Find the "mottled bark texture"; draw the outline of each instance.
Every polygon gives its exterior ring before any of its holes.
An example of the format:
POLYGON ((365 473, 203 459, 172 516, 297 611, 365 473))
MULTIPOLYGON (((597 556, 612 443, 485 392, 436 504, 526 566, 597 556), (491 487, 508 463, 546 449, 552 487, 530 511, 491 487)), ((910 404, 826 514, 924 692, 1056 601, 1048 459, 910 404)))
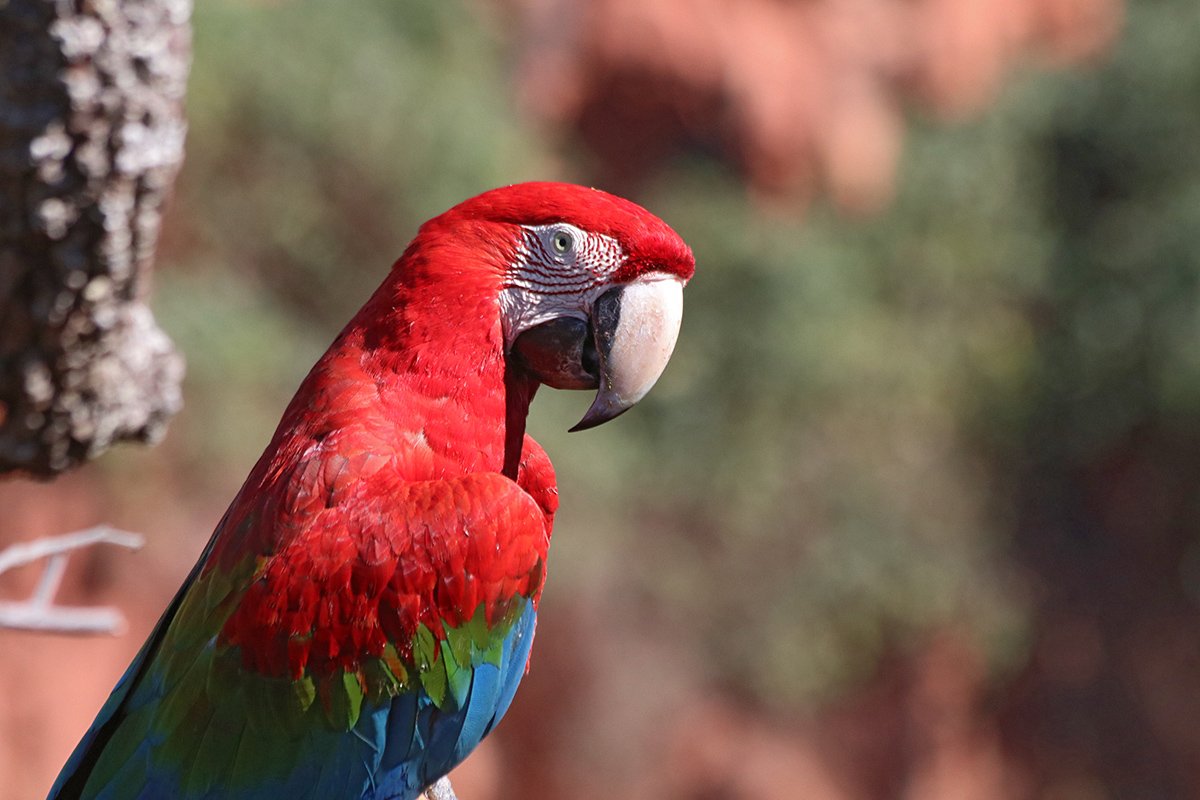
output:
POLYGON ((182 158, 185 125, 182 105, 189 62, 191 0, 0 0, 0 472, 19 470, 47 477, 100 453, 117 440, 155 441, 181 403, 182 361, 142 300, 166 197, 182 158))

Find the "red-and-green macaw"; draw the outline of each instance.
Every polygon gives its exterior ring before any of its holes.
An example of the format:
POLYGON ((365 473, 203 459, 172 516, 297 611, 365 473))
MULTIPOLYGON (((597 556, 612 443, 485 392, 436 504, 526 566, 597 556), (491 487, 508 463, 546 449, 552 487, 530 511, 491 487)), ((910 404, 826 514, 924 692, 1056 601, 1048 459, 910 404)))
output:
POLYGON ((649 390, 666 365, 680 328, 683 287, 695 269, 691 250, 664 222, 627 200, 593 189, 558 183, 527 183, 486 192, 425 223, 382 284, 304 379, 271 441, 218 526, 200 560, 64 767, 50 798, 414 799, 473 750, 506 711, 527 665, 558 496, 552 466, 542 448, 524 433, 528 408, 537 386, 599 389, 577 429, 595 426, 627 410, 649 390))

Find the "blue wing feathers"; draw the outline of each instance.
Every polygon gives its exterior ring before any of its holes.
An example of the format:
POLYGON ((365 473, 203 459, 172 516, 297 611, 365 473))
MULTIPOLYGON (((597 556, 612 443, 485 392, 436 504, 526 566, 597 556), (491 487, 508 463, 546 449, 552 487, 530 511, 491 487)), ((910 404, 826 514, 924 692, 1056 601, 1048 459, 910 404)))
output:
POLYGON ((169 708, 178 687, 197 683, 192 671, 211 661, 205 653, 165 685, 164 670, 149 667, 164 654, 156 654, 157 638, 148 643, 124 675, 52 790, 50 798, 94 797, 100 800, 160 800, 164 798, 251 800, 318 798, 325 800, 415 800, 423 789, 461 762, 490 731, 509 706, 526 666, 536 615, 530 601, 505 637, 498 664, 483 661, 475 665, 464 685, 448 693, 442 709, 422 690, 402 693, 372 708, 367 700, 353 730, 340 732, 324 726, 300 733, 297 739, 268 742, 267 732, 254 723, 241 692, 192 707, 169 708), (121 735, 120 719, 151 715, 163 720, 165 711, 174 722, 167 730, 148 725, 157 735, 136 741, 121 735), (157 755, 162 738, 185 736, 191 740, 190 762, 168 766, 157 755), (109 784, 82 791, 80 785, 100 759, 118 759, 109 784), (82 764, 86 769, 76 781, 71 777, 82 764))
POLYGON ((524 675, 533 641, 536 624, 536 613, 530 600, 527 608, 515 625, 505 643, 501 669, 502 690, 493 717, 484 734, 485 736, 506 712, 514 697, 520 681, 524 675))
POLYGON ((412 757, 416 725, 418 697, 415 693, 406 693, 396 696, 390 703, 386 726, 386 735, 381 764, 383 771, 390 771, 398 768, 412 757))
POLYGON ((501 673, 498 666, 488 663, 484 663, 474 668, 462 727, 455 745, 455 757, 461 761, 482 740, 497 713, 501 687, 501 673))
POLYGON ((525 609, 506 637, 499 666, 484 663, 475 668, 463 705, 451 713, 440 711, 425 694, 396 697, 391 704, 381 777, 374 797, 364 797, 364 800, 414 800, 423 789, 459 764, 497 723, 511 702, 524 671, 532 643, 536 614, 532 602, 527 601, 525 609), (398 755, 403 748, 408 750, 407 756, 398 755))

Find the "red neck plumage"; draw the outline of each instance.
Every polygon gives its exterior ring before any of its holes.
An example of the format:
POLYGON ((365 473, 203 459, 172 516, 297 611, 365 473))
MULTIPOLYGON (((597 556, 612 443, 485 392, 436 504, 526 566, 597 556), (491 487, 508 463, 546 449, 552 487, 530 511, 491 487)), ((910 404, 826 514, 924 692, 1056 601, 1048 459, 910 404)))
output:
POLYGON ((300 389, 281 426, 310 441, 346 425, 417 439, 432 452, 429 460, 414 456, 403 468, 410 480, 446 477, 452 472, 502 471, 515 479, 528 409, 536 384, 508 367, 498 299, 509 248, 483 238, 490 231, 460 227, 453 236, 437 230, 423 230, 373 296, 343 331, 300 389))

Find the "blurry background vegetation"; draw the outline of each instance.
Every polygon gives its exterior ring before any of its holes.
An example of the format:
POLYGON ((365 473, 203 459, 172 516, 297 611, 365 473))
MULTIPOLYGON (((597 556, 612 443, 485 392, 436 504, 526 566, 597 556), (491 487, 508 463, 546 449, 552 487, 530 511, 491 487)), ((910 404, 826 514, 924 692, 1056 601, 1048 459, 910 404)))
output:
POLYGON ((636 411, 596 433, 566 435, 588 398, 545 391, 535 404, 531 428, 557 464, 563 501, 530 687, 504 728, 493 797, 644 797, 1190 797, 1200 793, 1200 346, 1200 7, 1191 0, 1146 0, 1127 7, 1122 30, 1103 56, 1072 66, 1024 63, 982 110, 954 123, 909 95, 896 101, 908 120, 889 199, 868 213, 747 188, 746 166, 713 137, 686 135, 631 179, 606 169, 578 127, 531 112, 514 87, 530 37, 517 19, 554 5, 449 0, 261 3, 208 0, 197 3, 188 149, 155 279, 155 313, 188 358, 187 407, 157 451, 124 450, 91 469, 120 515, 152 495, 188 505, 200 521, 169 562, 180 578, 268 438, 298 381, 426 218, 490 186, 539 177, 619 188, 667 220, 693 246, 699 263, 676 356, 658 387, 636 411), (754 758, 777 753, 777 774, 754 758))

